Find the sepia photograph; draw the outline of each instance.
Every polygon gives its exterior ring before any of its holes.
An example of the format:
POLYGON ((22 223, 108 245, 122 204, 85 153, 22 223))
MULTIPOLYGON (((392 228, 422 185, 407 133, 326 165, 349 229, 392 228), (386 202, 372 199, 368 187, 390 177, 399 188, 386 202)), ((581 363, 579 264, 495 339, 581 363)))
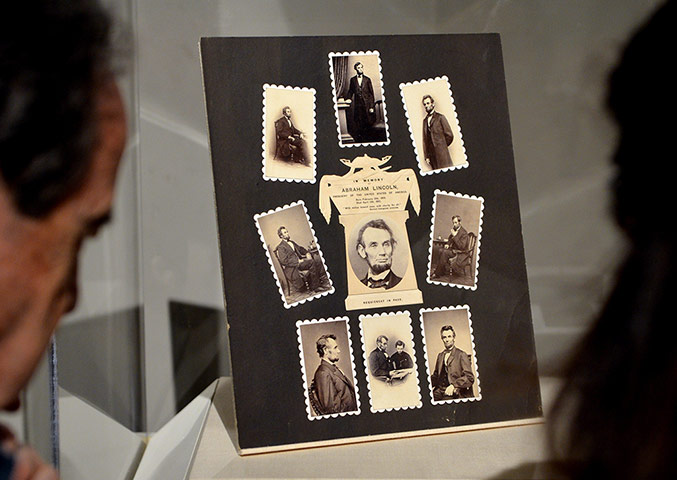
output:
POLYGON ((389 137, 384 90, 383 85, 379 51, 368 51, 366 52, 353 52, 329 53, 329 63, 339 143, 341 147, 372 145, 389 145, 389 137))
POLYGON ((289 308, 321 296, 333 293, 334 289, 303 201, 301 201, 254 216, 255 221, 275 280, 285 307, 289 308))
POLYGON ((380 289, 389 290, 399 286, 409 267, 410 254, 406 236, 394 219, 382 212, 366 214, 361 220, 357 222, 348 238, 347 252, 353 272, 363 285, 374 290, 380 289))
POLYGON ((441 285, 452 286, 473 290, 477 288, 483 208, 484 198, 435 190, 434 196, 427 279, 429 283, 441 285))
POLYGON ((367 376, 371 413, 412 408, 422 407, 414 344, 412 323, 409 311, 402 312, 370 315, 360 315, 360 325, 365 367, 367 376))
POLYGON ((446 76, 400 84, 400 89, 413 145, 415 151, 420 173, 424 175, 467 167, 468 162, 450 84, 446 76))
POLYGON ((263 178, 267 180, 290 181, 314 183, 316 170, 315 149, 315 90, 311 88, 290 87, 265 84, 263 88, 263 121, 262 132, 263 178))
POLYGON ((424 342, 424 353, 432 403, 439 404, 481 399, 479 377, 469 305, 446 307, 420 310, 420 319, 424 342))
POLYGON ((296 322, 301 370, 303 381, 306 411, 309 420, 328 418, 336 418, 347 414, 356 415, 360 413, 360 401, 356 382, 354 357, 350 343, 349 321, 348 317, 305 320, 296 322))

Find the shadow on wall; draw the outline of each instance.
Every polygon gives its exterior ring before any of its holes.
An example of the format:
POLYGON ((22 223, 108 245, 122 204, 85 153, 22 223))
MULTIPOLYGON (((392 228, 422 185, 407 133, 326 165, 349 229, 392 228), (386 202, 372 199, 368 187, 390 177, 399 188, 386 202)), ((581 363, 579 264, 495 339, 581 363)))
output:
POLYGON ((169 304, 173 370, 175 394, 177 412, 187 405, 190 401, 198 395, 216 379, 223 376, 230 376, 230 360, 227 339, 225 315, 223 310, 180 302, 171 300, 169 304))
POLYGON ((142 404, 143 400, 142 389, 141 334, 140 325, 141 311, 139 306, 133 308, 78 321, 64 325, 57 330, 56 337, 59 385, 87 402, 130 430, 138 432, 145 431, 142 404))

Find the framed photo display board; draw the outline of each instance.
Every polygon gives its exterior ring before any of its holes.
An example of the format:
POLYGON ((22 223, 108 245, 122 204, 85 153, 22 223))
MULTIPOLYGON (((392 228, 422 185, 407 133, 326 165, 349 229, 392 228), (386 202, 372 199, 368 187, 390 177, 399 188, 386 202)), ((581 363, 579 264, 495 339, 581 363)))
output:
POLYGON ((498 34, 241 38, 203 38, 200 42, 234 390, 239 452, 243 454, 535 422, 542 414, 500 39, 498 34))

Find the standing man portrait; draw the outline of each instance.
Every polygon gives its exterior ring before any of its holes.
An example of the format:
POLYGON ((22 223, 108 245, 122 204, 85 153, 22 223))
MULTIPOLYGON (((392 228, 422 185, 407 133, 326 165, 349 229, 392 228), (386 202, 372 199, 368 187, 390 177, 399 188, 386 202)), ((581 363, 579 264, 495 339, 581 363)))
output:
POLYGON ((314 407, 321 416, 335 413, 348 412, 357 410, 357 404, 354 386, 350 380, 337 365, 339 361, 341 352, 334 334, 324 334, 317 339, 316 344, 318 354, 320 358, 320 363, 315 372, 311 389, 311 394, 315 399, 314 407))
POLYGON ((433 396, 434 400, 439 401, 462 398, 469 398, 473 396, 473 390, 474 376, 470 356, 455 345, 456 332, 451 325, 444 325, 441 329, 440 333, 443 344, 445 348, 438 355, 436 361, 434 370, 431 376, 431 384, 433 388, 433 396))
POLYGON ((450 146, 454 138, 451 128, 445 116, 435 111, 435 103, 433 97, 428 94, 423 96, 422 101, 426 114, 423 120, 423 151, 426 164, 433 169, 438 169, 452 166, 451 158, 448 147, 450 146))
POLYGON ((361 143, 369 141, 370 133, 372 126, 375 122, 376 117, 375 110, 375 99, 373 87, 371 79, 364 74, 364 66, 360 61, 354 64, 355 75, 350 79, 347 97, 352 103, 351 127, 349 132, 357 143, 361 143))
POLYGON ((303 133, 293 124, 292 117, 292 111, 289 106, 285 106, 282 111, 282 117, 275 121, 276 143, 276 152, 275 157, 286 161, 307 164, 306 151, 307 153, 306 143, 303 137, 303 133))
POLYGON ((465 268, 471 263, 472 252, 469 252, 469 237, 468 233, 462 225, 460 216, 454 215, 452 218, 452 226, 451 231, 443 250, 440 253, 437 265, 432 275, 433 279, 446 275, 448 271, 453 277, 465 277, 465 268))
MULTIPOLYGON (((117 171, 126 140, 126 119, 122 100, 111 69, 110 19, 95 0, 48 1, 32 0, 7 4, 0 21, 0 406, 4 410, 18 409, 20 393, 26 385, 48 345, 60 318, 75 307, 77 296, 77 271, 78 255, 85 239, 94 235, 110 217, 117 171)), ((54 469, 45 464, 30 447, 20 445, 8 428, 0 427, 0 479, 57 479, 54 469)))
POLYGON ((365 224, 360 230, 358 234, 356 249, 359 255, 368 265, 368 271, 365 277, 361 278, 362 283, 370 288, 379 288, 390 289, 396 286, 403 279, 392 271, 393 254, 396 243, 391 229, 383 219, 374 219, 365 224))

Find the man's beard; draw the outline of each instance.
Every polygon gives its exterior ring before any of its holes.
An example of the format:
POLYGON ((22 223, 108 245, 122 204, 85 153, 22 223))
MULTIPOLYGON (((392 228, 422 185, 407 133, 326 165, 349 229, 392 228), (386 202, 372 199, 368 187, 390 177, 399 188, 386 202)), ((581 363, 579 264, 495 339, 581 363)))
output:
POLYGON ((370 264, 370 268, 374 274, 379 274, 391 269, 392 263, 391 259, 386 263, 377 263, 373 265, 370 264))

